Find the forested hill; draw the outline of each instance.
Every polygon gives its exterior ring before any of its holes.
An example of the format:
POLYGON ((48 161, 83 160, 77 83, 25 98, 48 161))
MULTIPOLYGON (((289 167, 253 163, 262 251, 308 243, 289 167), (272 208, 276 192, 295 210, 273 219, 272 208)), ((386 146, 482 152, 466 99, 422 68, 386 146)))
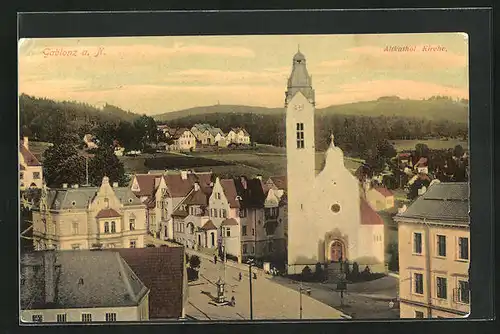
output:
POLYGON ((136 119, 140 117, 140 115, 124 110, 118 107, 107 104, 101 109, 85 103, 69 101, 56 101, 45 98, 38 98, 23 94, 19 98, 19 107, 21 131, 35 138, 46 139, 49 135, 53 124, 63 118, 66 122, 70 123, 75 127, 74 131, 85 131, 84 127, 90 127, 107 122, 111 122, 116 123, 120 121, 132 122, 136 119))
MULTIPOLYGON (((463 100, 457 101, 447 97, 434 97, 424 100, 417 100, 401 99, 395 96, 390 97, 382 97, 375 101, 362 102, 358 102, 340 105, 336 105, 316 109, 316 116, 338 115, 355 116, 366 116, 375 117, 384 116, 388 117, 393 116, 413 118, 421 118, 436 121, 447 121, 461 123, 468 123, 468 100, 463 100)), ((284 115, 284 108, 270 108, 250 106, 232 105, 213 105, 215 106, 198 107, 156 115, 153 117, 159 122, 166 122, 190 116, 199 116, 215 114, 230 114, 239 115, 243 114, 266 115, 284 115)))

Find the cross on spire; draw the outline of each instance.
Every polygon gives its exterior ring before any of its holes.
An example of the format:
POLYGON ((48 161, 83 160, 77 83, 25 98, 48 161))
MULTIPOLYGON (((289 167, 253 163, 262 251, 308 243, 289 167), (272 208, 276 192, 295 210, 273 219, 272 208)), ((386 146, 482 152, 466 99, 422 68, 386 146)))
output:
POLYGON ((330 137, 331 141, 331 146, 335 146, 334 141, 334 135, 332 132, 330 137))

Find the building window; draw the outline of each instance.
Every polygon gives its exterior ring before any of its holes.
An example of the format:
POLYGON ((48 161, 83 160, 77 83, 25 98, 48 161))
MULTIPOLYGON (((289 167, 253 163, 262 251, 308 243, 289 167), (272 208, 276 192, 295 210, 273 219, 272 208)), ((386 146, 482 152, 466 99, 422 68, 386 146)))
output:
POLYGON ((106 208, 109 208, 109 199, 108 198, 104 198, 104 203, 106 208))
POLYGON ((424 317, 424 313, 421 311, 415 311, 415 318, 419 319, 423 319, 424 317))
POLYGON ((459 284, 458 292, 459 302, 466 304, 469 304, 470 300, 469 287, 469 282, 460 280, 458 286, 459 284))
POLYGON ((40 179, 40 172, 33 172, 33 179, 37 180, 40 179))
POLYGON ((252 236, 256 235, 255 234, 255 230, 256 229, 252 228, 252 236))
POLYGON ((111 233, 116 233, 116 224, 113 220, 113 222, 111 222, 111 233))
POLYGON ((20 178, 21 180, 24 179, 24 172, 20 172, 20 178))
POLYGON ((229 237, 230 237, 230 228, 226 228, 226 236, 229 237))
POLYGON ((242 226, 242 235, 245 236, 247 235, 247 226, 242 226))
POLYGON ((39 314, 34 314, 36 315, 32 315, 32 322, 36 322, 40 323, 43 322, 43 315, 39 314))
POLYGON ((63 323, 67 321, 66 314, 57 314, 57 322, 59 323, 63 323))
POLYGON ((340 208, 341 209, 339 204, 337 202, 335 205, 334 203, 331 207, 331 211, 334 213, 336 213, 340 212, 340 208))
POLYGON ((78 222, 73 222, 72 225, 72 231, 73 235, 75 235, 79 234, 79 229, 78 222))
POLYGON ((129 219, 129 228, 131 231, 135 230, 135 219, 129 219))
POLYGON ((109 322, 115 322, 116 320, 116 313, 106 313, 106 321, 109 322))
POLYGON ((245 255, 247 252, 247 244, 243 244, 242 251, 245 255))
POLYGON ((242 218, 246 217, 246 209, 240 209, 239 213, 239 217, 242 218))
POLYGON ((104 225, 104 231, 105 233, 109 233, 109 222, 105 222, 104 225))
POLYGON ((415 282, 414 292, 418 294, 423 294, 423 274, 417 273, 414 274, 415 282))
POLYGON ((459 259, 464 260, 468 260, 469 258, 469 253, 468 238, 460 237, 459 240, 459 259))
POLYGON ((304 124, 302 123, 297 123, 297 148, 299 149, 303 149, 304 147, 304 124))
POLYGON ((217 210, 215 208, 214 210, 214 218, 217 218, 218 216, 217 210))
POLYGON ((221 194, 217 192, 216 195, 216 199, 220 200, 221 198, 221 194))
POLYGON ((223 218, 227 218, 227 213, 226 209, 222 209, 222 216, 223 218))
POLYGON ((71 246, 73 250, 79 250, 80 248, 80 244, 72 244, 71 246))
POLYGON ((136 240, 130 240, 130 248, 136 248, 136 240))
POLYGON ((92 322, 92 314, 88 313, 84 313, 81 315, 82 321, 83 322, 92 322))
POLYGON ((442 277, 438 277, 436 278, 437 288, 437 297, 442 299, 446 299, 447 297, 447 279, 442 277))
POLYGON ((271 241, 268 245, 268 252, 273 252, 273 244, 271 241))
POLYGON ((414 233, 414 245, 413 250, 415 254, 422 254, 422 234, 420 233, 414 233))
POLYGON ((445 257, 446 255, 446 236, 442 235, 438 235, 437 238, 438 256, 445 257))

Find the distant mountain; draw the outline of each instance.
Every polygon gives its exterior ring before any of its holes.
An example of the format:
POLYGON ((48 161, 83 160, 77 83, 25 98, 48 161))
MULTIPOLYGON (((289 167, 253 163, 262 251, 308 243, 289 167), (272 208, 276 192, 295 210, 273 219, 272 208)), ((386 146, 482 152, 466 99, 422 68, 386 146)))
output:
MULTIPOLYGON (((417 100, 401 99, 396 96, 389 96, 387 97, 382 97, 375 101, 359 102, 339 105, 335 105, 323 108, 318 108, 316 112, 318 116, 324 116, 333 114, 359 116, 394 116, 416 118, 422 118, 430 120, 446 120, 461 123, 468 123, 468 100, 457 101, 444 97, 440 97, 423 100, 417 100)), ((284 108, 269 108, 252 106, 232 105, 213 105, 215 106, 197 107, 165 113, 153 116, 158 122, 168 122, 174 120, 191 116, 197 116, 215 114, 233 114, 284 115, 284 108)))

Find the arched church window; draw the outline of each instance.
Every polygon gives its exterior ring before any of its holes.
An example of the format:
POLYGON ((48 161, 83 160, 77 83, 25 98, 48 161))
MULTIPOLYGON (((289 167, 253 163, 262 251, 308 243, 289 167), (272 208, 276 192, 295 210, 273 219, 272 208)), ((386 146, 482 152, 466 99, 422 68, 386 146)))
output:
POLYGON ((331 211, 335 213, 341 212, 340 211, 341 208, 340 205, 337 203, 333 204, 331 207, 331 211))
POLYGON ((104 224, 104 231, 105 233, 109 233, 109 224, 110 223, 106 222, 104 224))

